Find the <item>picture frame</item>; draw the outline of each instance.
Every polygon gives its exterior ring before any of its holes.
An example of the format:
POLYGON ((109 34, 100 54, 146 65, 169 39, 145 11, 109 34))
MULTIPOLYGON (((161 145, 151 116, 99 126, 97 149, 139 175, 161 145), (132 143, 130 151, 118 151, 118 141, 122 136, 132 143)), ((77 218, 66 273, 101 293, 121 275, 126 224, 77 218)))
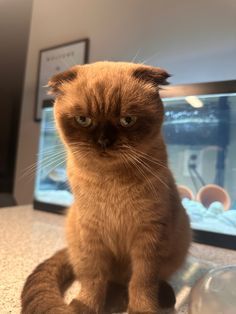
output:
POLYGON ((89 55, 89 38, 85 38, 74 41, 69 42, 48 48, 43 49, 39 51, 38 73, 37 78, 34 116, 34 122, 41 122, 41 114, 43 103, 45 100, 53 98, 48 94, 48 90, 47 85, 49 79, 54 75, 60 72, 62 72, 73 66, 77 64, 83 64, 88 63, 89 55))

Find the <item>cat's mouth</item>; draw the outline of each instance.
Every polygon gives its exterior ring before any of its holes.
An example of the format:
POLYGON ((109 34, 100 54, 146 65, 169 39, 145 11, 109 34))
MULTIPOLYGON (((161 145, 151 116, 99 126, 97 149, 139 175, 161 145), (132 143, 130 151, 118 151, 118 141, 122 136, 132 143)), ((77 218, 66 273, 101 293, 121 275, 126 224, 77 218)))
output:
POLYGON ((99 156, 103 158, 107 158, 112 157, 110 153, 106 151, 101 151, 100 153, 99 151, 99 156))

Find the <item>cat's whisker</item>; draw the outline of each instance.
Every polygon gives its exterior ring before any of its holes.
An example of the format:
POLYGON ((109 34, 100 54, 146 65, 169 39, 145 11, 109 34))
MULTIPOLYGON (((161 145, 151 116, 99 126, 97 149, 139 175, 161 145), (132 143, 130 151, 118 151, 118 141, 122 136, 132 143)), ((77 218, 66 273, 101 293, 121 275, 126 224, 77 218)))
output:
POLYGON ((47 147, 46 147, 41 150, 41 152, 49 150, 54 150, 52 149, 60 147, 62 148, 64 147, 63 143, 60 141, 56 141, 58 142, 48 144, 46 144, 51 146, 47 147))
POLYGON ((152 175, 158 179, 161 183, 169 189, 169 186, 153 171, 156 170, 152 168, 146 163, 141 159, 136 156, 135 156, 131 154, 130 157, 131 157, 145 169, 152 175))
POLYGON ((47 156, 51 154, 59 153, 64 154, 66 153, 64 148, 63 148, 59 146, 57 147, 53 146, 55 147, 45 150, 43 150, 36 154, 38 156, 47 156))
POLYGON ((89 155, 89 152, 86 152, 86 153, 79 151, 81 152, 76 151, 72 151, 73 155, 78 159, 85 159, 86 156, 89 155))
POLYGON ((53 170, 57 168, 64 163, 65 163, 65 159, 62 160, 52 167, 50 168, 48 172, 46 170, 46 175, 44 176, 48 176, 49 173, 53 171, 53 170))
MULTIPOLYGON (((45 174, 47 168, 50 166, 50 170, 47 170, 49 174, 53 169, 57 168, 57 163, 58 165, 59 161, 63 161, 61 160, 65 161, 62 159, 58 159, 52 162, 53 163, 46 165, 48 164, 41 165, 41 172, 42 170, 45 174)), ((24 175, 24 178, 30 178, 30 177, 34 178, 35 176, 35 174, 38 168, 38 164, 36 167, 36 168, 24 175)))
POLYGON ((30 175, 35 173, 35 172, 38 167, 44 167, 49 165, 57 160, 61 157, 61 158, 65 159, 65 156, 58 153, 56 153, 52 156, 50 156, 43 158, 45 159, 39 160, 35 162, 31 165, 25 169, 21 176, 20 176, 18 180, 21 180, 27 176, 31 176, 30 175))
MULTIPOLYGON (((54 145, 54 146, 44 150, 37 154, 40 159, 36 162, 35 166, 36 168, 39 163, 45 162, 46 159, 53 157, 57 154, 60 154, 65 156, 66 158, 67 154, 65 147, 61 144, 57 144, 59 145, 54 145)), ((79 148, 81 150, 84 148, 88 148, 89 146, 84 143, 84 146, 82 143, 78 143, 74 142, 76 143, 71 143, 70 146, 71 151, 73 152, 79 148)))
POLYGON ((126 154, 121 154, 120 156, 126 169, 129 171, 130 171, 130 167, 128 166, 130 166, 128 158, 124 155, 126 154))
MULTIPOLYGON (((25 175, 24 174, 24 179, 28 181, 27 182, 32 180, 35 179, 35 172, 36 172, 34 169, 33 171, 25 175)), ((57 164, 56 164, 53 166, 51 166, 50 170, 47 172, 45 176, 46 176, 53 170, 59 166, 61 162, 62 163, 64 163, 64 160, 60 160, 60 161, 59 163, 59 160, 57 160, 57 164)), ((22 176, 21 179, 23 178, 22 176)), ((46 168, 48 168, 47 166, 46 168)))
POLYGON ((65 156, 63 155, 59 155, 61 156, 57 156, 50 158, 52 157, 47 158, 47 160, 42 160, 42 163, 41 161, 39 165, 42 169, 43 166, 44 168, 48 167, 55 162, 59 160, 62 160, 62 158, 65 162, 65 156))
POLYGON ((145 171, 136 163, 135 162, 132 158, 132 155, 131 157, 130 155, 131 159, 129 157, 129 161, 132 163, 136 170, 138 170, 138 171, 147 183, 152 193, 156 200, 158 199, 157 191, 156 190, 150 179, 147 177, 145 171))
POLYGON ((44 160, 49 158, 52 157, 63 155, 63 156, 67 153, 63 150, 59 149, 55 149, 51 151, 42 152, 38 154, 38 158, 39 157, 37 161, 39 163, 44 160), (41 155, 41 159, 40 157, 41 155))
POLYGON ((168 168, 165 164, 161 162, 156 158, 155 158, 152 156, 146 153, 136 149, 137 148, 132 147, 129 145, 123 144, 123 147, 128 149, 132 152, 140 156, 141 158, 141 156, 149 161, 158 165, 164 168, 168 169, 168 168))
MULTIPOLYGON (((31 176, 34 177, 36 172, 37 167, 36 169, 35 167, 35 169, 33 169, 27 173, 23 174, 20 179, 26 178, 31 176)), ((53 168, 50 169, 53 169, 57 167, 57 164, 54 163, 59 161, 60 160, 56 160, 54 161, 49 165, 50 164, 46 165, 44 165, 40 168, 48 168, 48 167, 53 165, 54 164, 53 168)), ((64 160, 63 161, 64 163, 64 160)))
POLYGON ((156 53, 147 58, 141 62, 139 63, 144 64, 145 64, 150 61, 160 53, 158 52, 156 52, 156 53))
MULTIPOLYGON (((66 147, 61 143, 57 144, 51 146, 53 147, 46 148, 39 152, 37 155, 40 156, 48 155, 52 153, 53 154, 55 154, 55 152, 58 152, 62 154, 66 154, 66 147)), ((73 148, 89 147, 89 146, 85 144, 78 143, 74 142, 76 143, 70 143, 70 147, 73 148)))
MULTIPOLYGON (((59 166, 65 162, 65 160, 63 159, 61 160, 57 160, 57 163, 53 166, 51 166, 53 164, 54 162, 51 164, 50 165, 51 167, 50 168, 48 171, 44 170, 45 171, 44 176, 45 177, 47 177, 50 173, 51 172, 55 169, 59 167, 59 166)), ((32 181, 30 180, 34 179, 34 173, 33 173, 29 175, 27 175, 28 181, 32 181)), ((48 168, 49 166, 49 165, 46 165, 45 168, 48 168)))
POLYGON ((139 171, 142 175, 144 179, 144 181, 145 179, 147 183, 150 191, 152 194, 154 198, 154 200, 158 201, 159 198, 158 193, 156 189, 151 181, 146 175, 144 171, 143 172, 142 168, 136 165, 137 169, 139 169, 139 171))
MULTIPOLYGON (((75 156, 78 160, 85 159, 88 154, 89 156, 89 152, 85 153, 86 154, 81 154, 81 153, 77 151, 76 153, 75 151, 75 156)), ((80 182, 77 183, 79 184, 74 184, 73 186, 73 190, 74 188, 75 190, 80 186, 80 182)), ((71 188, 69 184, 68 183, 69 188, 71 188)))
MULTIPOLYGON (((45 165, 44 164, 44 168, 46 168, 50 167, 49 171, 47 172, 45 169, 46 173, 45 176, 46 176, 53 170, 59 167, 61 164, 66 163, 66 159, 64 158, 60 158, 62 159, 55 160, 51 163, 49 163, 45 165), (53 165, 55 161, 56 162, 57 160, 57 163, 51 167, 52 163, 53 165)), ((74 156, 79 160, 81 160, 81 159, 86 157, 88 153, 86 154, 82 153, 78 151, 73 151, 74 156)), ((61 156, 64 157, 66 156, 61 156)))
POLYGON ((130 62, 133 63, 134 63, 141 49, 142 48, 138 48, 137 52, 136 53, 130 62))
POLYGON ((159 159, 155 159, 150 156, 146 154, 144 154, 140 152, 136 151, 132 151, 132 153, 133 153, 137 156, 141 158, 143 158, 147 161, 157 165, 163 168, 168 169, 167 166, 163 164, 159 161, 157 160, 159 159))
MULTIPOLYGON (((48 156, 40 160, 38 160, 31 165, 25 168, 24 171, 24 172, 28 172, 26 171, 33 169, 31 168, 36 168, 38 164, 39 164, 48 159, 49 159, 53 158, 50 156, 48 156)), ((59 156, 59 152, 57 152, 53 154, 53 157, 55 157, 59 156)))
POLYGON ((168 189, 169 189, 169 186, 159 177, 161 176, 158 176, 154 170, 156 170, 152 168, 146 163, 142 160, 142 161, 138 158, 136 157, 146 170, 155 177, 168 189))
POLYGON ((47 150, 48 151, 39 152, 37 155, 37 159, 35 163, 32 165, 39 165, 39 166, 43 163, 47 162, 48 161, 54 160, 54 159, 62 157, 65 158, 66 154, 66 151, 64 149, 56 148, 55 149, 47 150))
POLYGON ((74 142, 70 142, 69 145, 70 146, 85 147, 91 147, 91 145, 87 143, 82 143, 74 142))
POLYGON ((90 152, 86 149, 84 149, 84 150, 80 148, 79 150, 76 148, 70 148, 70 152, 75 156, 76 155, 80 156, 84 156, 86 153, 86 157, 89 153, 90 152))
POLYGON ((41 162, 46 160, 47 159, 57 156, 66 156, 66 153, 63 151, 50 151, 52 152, 40 153, 36 156, 38 157, 37 159, 37 163, 41 163, 41 162))

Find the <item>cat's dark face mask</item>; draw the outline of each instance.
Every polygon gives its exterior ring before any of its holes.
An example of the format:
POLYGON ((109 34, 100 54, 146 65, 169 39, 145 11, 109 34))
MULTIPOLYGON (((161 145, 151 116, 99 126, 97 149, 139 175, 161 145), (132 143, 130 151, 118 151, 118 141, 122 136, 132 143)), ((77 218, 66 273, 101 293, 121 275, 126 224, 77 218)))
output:
POLYGON ((159 96, 159 85, 164 84, 168 74, 164 71, 158 68, 154 68, 141 65, 119 63, 102 62, 89 65, 76 67, 53 78, 49 83, 53 93, 57 96, 55 104, 55 117, 59 132, 65 144, 73 151, 79 155, 83 154, 87 158, 95 158, 102 161, 129 158, 130 152, 143 153, 154 142, 156 137, 160 135, 160 131, 163 118, 163 106, 159 96))

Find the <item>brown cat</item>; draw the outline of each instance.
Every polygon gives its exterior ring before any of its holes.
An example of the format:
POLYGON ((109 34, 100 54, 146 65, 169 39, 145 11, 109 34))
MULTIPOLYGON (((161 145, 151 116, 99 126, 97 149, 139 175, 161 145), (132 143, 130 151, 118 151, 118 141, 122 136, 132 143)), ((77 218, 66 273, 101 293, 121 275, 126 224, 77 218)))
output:
POLYGON ((114 287, 117 292, 123 284, 128 289, 128 313, 158 313, 160 307, 175 304, 173 291, 166 281, 184 262, 190 244, 191 236, 189 221, 180 201, 174 180, 168 166, 166 149, 161 132, 161 128, 164 114, 163 105, 159 96, 159 86, 165 84, 169 75, 163 69, 137 64, 116 62, 100 62, 88 65, 77 66, 52 78, 49 83, 52 93, 56 95, 54 109, 56 125, 67 152, 67 162, 68 176, 75 200, 68 213, 66 231, 69 251, 63 250, 39 266, 27 280, 22 295, 22 313, 104 313, 108 304, 114 296, 110 292, 114 287), (62 297, 65 289, 75 277, 81 282, 81 291, 70 306, 64 304, 62 297))

